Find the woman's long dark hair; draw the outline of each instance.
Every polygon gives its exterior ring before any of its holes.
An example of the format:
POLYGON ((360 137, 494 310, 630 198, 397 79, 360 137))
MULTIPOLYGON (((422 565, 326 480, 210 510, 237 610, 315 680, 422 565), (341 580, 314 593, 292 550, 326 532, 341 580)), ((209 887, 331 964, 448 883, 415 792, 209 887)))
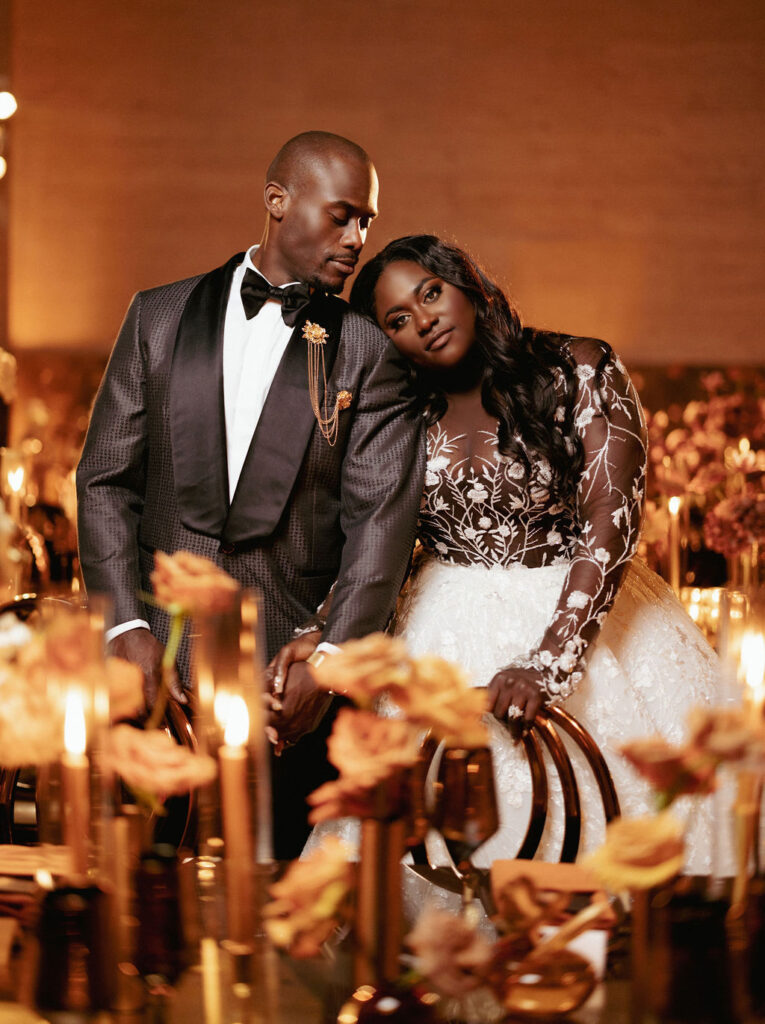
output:
MULTIPOLYGON (((582 448, 573 431, 574 370, 561 346, 565 337, 521 326, 520 318, 497 285, 490 280, 466 252, 431 235, 411 235, 394 240, 362 267, 352 288, 349 301, 354 309, 376 321, 374 289, 384 269, 393 262, 409 260, 467 294, 476 312, 476 343, 481 365, 483 406, 499 420, 498 445, 504 455, 519 459, 530 469, 524 447, 546 457, 553 470, 554 490, 560 497, 572 493, 583 464, 582 448), (554 415, 562 400, 555 386, 555 369, 562 371, 566 381, 565 417, 557 423, 554 415)), ((415 367, 416 388, 430 424, 439 419, 447 408, 447 397, 434 374, 415 367)))

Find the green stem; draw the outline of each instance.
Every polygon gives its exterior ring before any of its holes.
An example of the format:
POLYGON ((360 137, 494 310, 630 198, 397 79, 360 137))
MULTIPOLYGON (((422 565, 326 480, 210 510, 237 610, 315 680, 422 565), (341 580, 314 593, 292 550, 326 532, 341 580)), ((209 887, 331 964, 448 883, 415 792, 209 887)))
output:
POLYGON ((174 667, 185 623, 185 616, 182 612, 171 616, 169 634, 161 664, 161 673, 160 688, 151 714, 145 726, 147 730, 159 727, 164 717, 169 694, 168 676, 174 667))

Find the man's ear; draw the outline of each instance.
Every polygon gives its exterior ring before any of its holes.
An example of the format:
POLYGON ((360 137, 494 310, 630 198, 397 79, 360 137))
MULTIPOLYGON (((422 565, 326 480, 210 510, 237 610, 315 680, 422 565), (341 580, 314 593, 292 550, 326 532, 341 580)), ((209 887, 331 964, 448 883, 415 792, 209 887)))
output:
POLYGON ((278 220, 282 219, 289 203, 289 194, 286 188, 276 182, 268 182, 265 187, 264 192, 264 198, 266 209, 269 215, 278 220))

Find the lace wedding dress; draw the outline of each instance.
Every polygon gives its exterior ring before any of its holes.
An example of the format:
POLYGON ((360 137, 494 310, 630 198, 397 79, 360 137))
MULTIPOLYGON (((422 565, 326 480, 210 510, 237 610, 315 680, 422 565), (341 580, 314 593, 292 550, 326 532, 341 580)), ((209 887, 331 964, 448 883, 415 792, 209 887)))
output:
MULTIPOLYGON (((608 762, 624 816, 648 813, 654 808, 651 790, 618 754, 618 746, 632 738, 660 734, 673 743, 683 741, 688 709, 711 702, 719 682, 717 657, 667 585, 634 556, 640 530, 646 463, 645 431, 639 400, 620 360, 602 343, 570 338, 564 342, 576 372, 574 427, 586 455, 576 491, 566 502, 554 499, 551 464, 528 449, 527 464, 499 453, 496 422, 486 414, 486 429, 476 431, 475 406, 452 401, 446 415, 429 429, 427 469, 418 532, 424 554, 400 602, 396 630, 414 655, 433 653, 462 665, 475 686, 487 686, 498 669, 512 664, 537 668, 549 703, 560 703, 590 732, 608 762)), ((522 746, 513 743, 504 724, 491 717, 489 723, 500 817, 500 830, 473 855, 476 866, 487 867, 494 859, 515 857, 526 833, 531 809, 531 774, 522 746)), ((579 784, 582 812, 580 854, 601 845, 606 830, 598 786, 578 749, 567 743, 579 784)), ((692 806, 680 800, 679 813, 688 815, 686 872, 706 875, 711 866, 712 822, 707 800, 692 806)), ((563 798, 557 773, 548 762, 548 818, 537 859, 559 860, 563 834, 563 798)), ((411 876, 405 890, 409 917, 425 902, 454 903, 451 895, 411 876)), ((314 828, 308 849, 330 832, 353 842, 358 834, 353 818, 314 828)), ((430 864, 451 863, 442 840, 432 832, 427 842, 430 864)), ((566 381, 561 371, 556 385, 559 398, 565 394, 566 381)), ((562 425, 565 412, 561 404, 554 418, 562 425)))
MULTIPOLYGON (((670 741, 682 741, 688 708, 712 701, 718 681, 717 658, 667 585, 634 556, 640 530, 646 461, 645 434, 639 400, 620 360, 606 347, 587 339, 567 339, 564 343, 576 370, 574 427, 586 455, 576 491, 567 501, 556 500, 551 492, 552 472, 548 461, 527 450, 528 465, 499 453, 495 429, 460 431, 459 418, 447 415, 429 429, 427 469, 418 536, 426 554, 402 602, 396 629, 413 654, 433 653, 463 665, 475 685, 486 686, 500 668, 513 664, 538 669, 548 702, 561 704, 592 734, 609 764, 624 815, 647 813, 652 807, 651 792, 616 751, 629 738, 660 734, 670 741)), ((526 833, 531 805, 531 776, 522 747, 514 745, 504 725, 491 718, 490 729, 501 823, 499 831, 473 857, 479 867, 516 853, 526 833)), ((605 825, 597 786, 581 755, 571 748, 582 804, 582 853, 602 843, 605 825)), ((709 809, 695 807, 687 838, 687 872, 706 873, 710 869, 711 825, 709 809)), ((562 840, 563 804, 557 773, 549 766, 550 797, 548 822, 537 857, 557 861, 562 840)), ((446 852, 437 839, 429 840, 430 862, 448 863, 446 852)), ((557 382, 559 397, 566 387, 562 372, 557 382)), ((555 420, 562 423, 565 411, 559 405, 555 420)))

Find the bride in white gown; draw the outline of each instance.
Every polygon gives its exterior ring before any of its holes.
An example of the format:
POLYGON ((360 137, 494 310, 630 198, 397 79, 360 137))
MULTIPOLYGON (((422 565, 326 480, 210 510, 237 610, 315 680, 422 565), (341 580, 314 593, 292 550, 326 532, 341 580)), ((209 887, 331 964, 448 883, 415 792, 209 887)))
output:
MULTIPOLYGON (((418 532, 424 555, 403 599, 396 628, 413 654, 434 653, 464 666, 476 686, 488 686, 493 714, 491 739, 501 823, 499 831, 473 858, 479 866, 518 852, 530 817, 531 776, 522 745, 513 743, 506 723, 529 723, 541 705, 559 703, 591 733, 609 764, 624 815, 644 814, 652 804, 650 791, 616 752, 627 739, 659 733, 672 742, 682 740, 688 708, 712 700, 719 675, 715 655, 667 586, 634 557, 641 524, 646 462, 646 437, 639 399, 619 358, 601 341, 524 329, 502 293, 462 251, 431 236, 412 236, 392 242, 362 269, 350 295, 352 306, 373 318, 414 366, 414 379, 428 423, 428 459, 418 532)), ((582 852, 603 842, 604 822, 598 790, 586 767, 575 764, 582 802, 582 852)), ((686 872, 705 873, 710 869, 711 823, 705 809, 696 813, 688 835, 686 872)), ((562 793, 551 770, 550 816, 538 857, 557 861, 562 837, 562 793)), ((447 862, 446 850, 429 845, 430 861, 447 862)))

